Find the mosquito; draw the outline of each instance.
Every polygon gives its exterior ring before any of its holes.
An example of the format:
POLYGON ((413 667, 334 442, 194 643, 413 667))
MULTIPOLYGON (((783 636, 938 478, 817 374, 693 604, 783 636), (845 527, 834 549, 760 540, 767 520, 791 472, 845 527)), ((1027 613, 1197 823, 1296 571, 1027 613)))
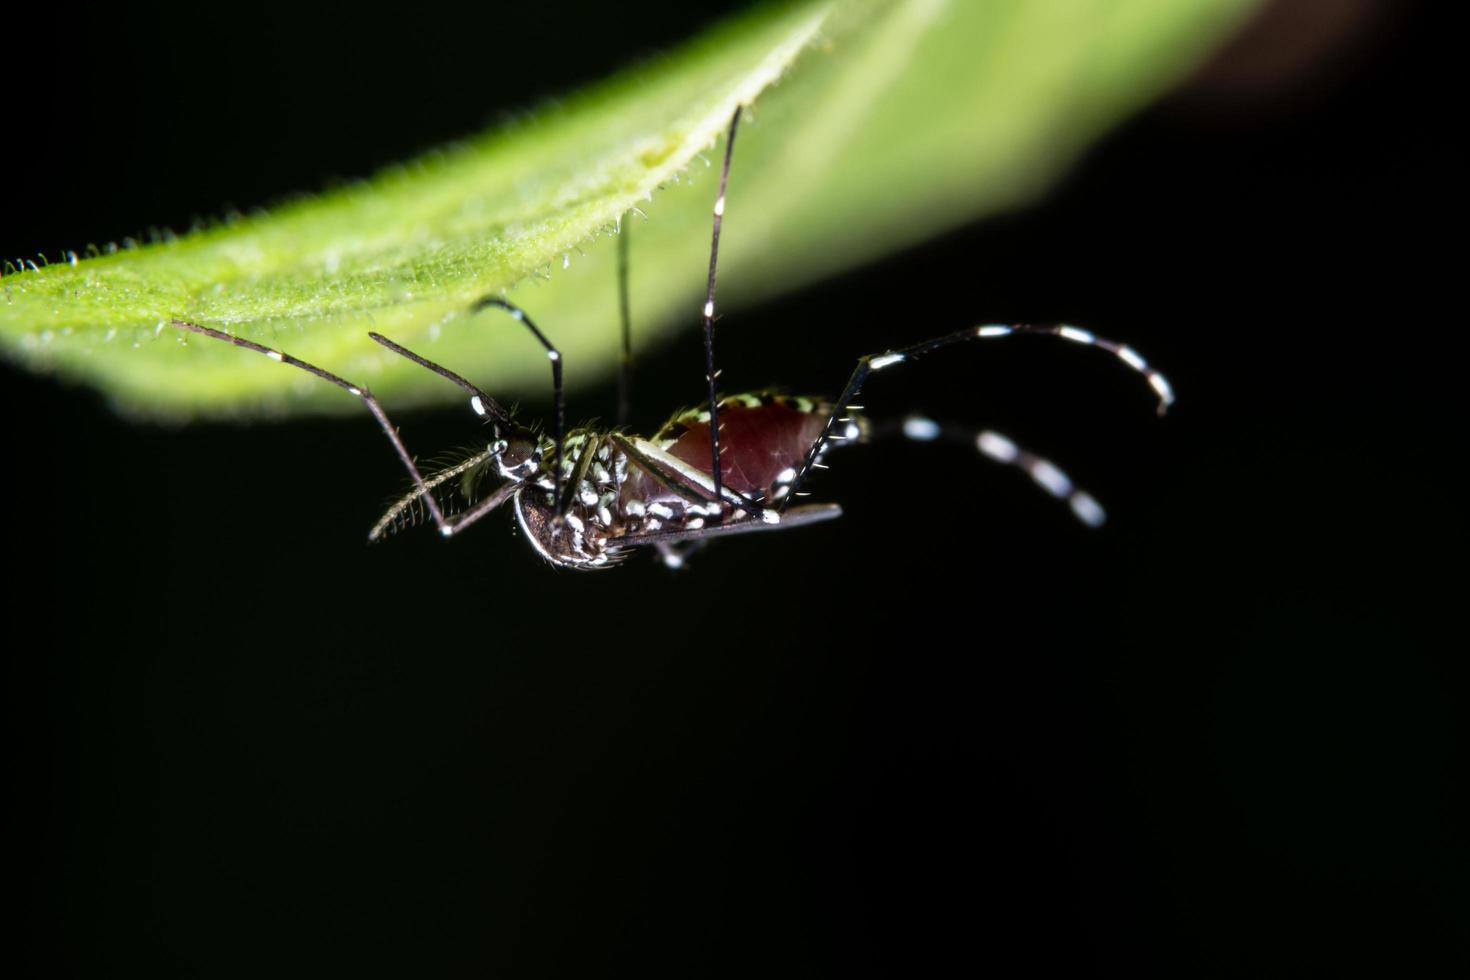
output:
POLYGON ((992 324, 976 326, 911 345, 861 357, 837 399, 788 396, 769 391, 723 396, 717 394, 714 343, 716 269, 728 181, 741 110, 737 108, 729 123, 715 203, 706 296, 702 312, 706 402, 676 414, 650 438, 628 433, 633 361, 627 287, 627 231, 619 235, 618 271, 622 330, 622 351, 616 427, 566 429, 562 355, 523 309, 498 296, 483 297, 467 313, 498 309, 523 325, 544 348, 552 370, 554 413, 550 432, 522 425, 495 399, 467 379, 375 332, 370 339, 447 380, 468 394, 470 407, 491 429, 487 447, 448 468, 425 477, 376 397, 365 387, 276 349, 197 323, 174 319, 171 325, 250 350, 328 381, 361 400, 377 421, 414 486, 369 532, 372 541, 400 525, 421 503, 444 538, 453 537, 507 503, 538 554, 555 567, 587 570, 611 567, 638 548, 654 548, 669 567, 680 567, 690 552, 716 537, 795 528, 838 518, 839 504, 794 504, 831 449, 869 441, 893 431, 915 441, 964 440, 994 462, 1020 469, 1048 494, 1066 503, 1079 521, 1094 527, 1106 520, 1102 506, 1055 465, 991 429, 977 432, 914 414, 884 425, 867 417, 857 400, 871 376, 961 343, 1026 334, 1047 336, 1107 351, 1150 384, 1161 416, 1175 399, 1170 383, 1132 348, 1071 325, 992 324), (449 514, 435 494, 457 477, 466 482, 484 475, 500 479, 497 488, 459 513, 449 514))

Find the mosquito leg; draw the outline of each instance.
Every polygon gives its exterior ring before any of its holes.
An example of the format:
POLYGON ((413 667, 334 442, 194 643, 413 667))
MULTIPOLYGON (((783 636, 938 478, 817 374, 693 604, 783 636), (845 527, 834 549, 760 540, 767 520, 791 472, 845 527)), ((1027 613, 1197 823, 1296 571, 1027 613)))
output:
POLYGON ((1095 335, 1089 331, 1070 325, 981 325, 899 349, 861 357, 818 438, 813 443, 791 485, 792 492, 778 505, 783 508, 796 494, 830 441, 841 441, 857 437, 857 425, 846 415, 848 408, 861 392, 871 373, 911 361, 937 350, 967 341, 998 338, 1018 334, 1043 334, 1102 349, 1111 353, 1132 370, 1144 376, 1158 398, 1157 413, 1163 415, 1174 400, 1173 388, 1162 374, 1149 366, 1145 359, 1131 347, 1095 335))
POLYGON ((516 482, 509 482, 496 489, 492 495, 476 504, 470 509, 452 519, 446 528, 441 527, 441 533, 448 537, 458 533, 484 516, 502 505, 513 496, 522 486, 516 482))
POLYGON ((456 525, 448 521, 431 493, 413 459, 407 451, 397 431, 378 402, 369 391, 316 366, 269 347, 204 326, 180 320, 172 320, 172 326, 211 337, 262 354, 276 361, 296 367, 338 386, 362 400, 379 423, 401 462, 412 477, 416 488, 423 496, 425 503, 442 535, 447 537, 455 533, 456 525))
MULTIPOLYGON (((1097 347, 1114 355, 1132 370, 1144 376, 1158 398, 1157 415, 1163 416, 1175 400, 1173 388, 1163 374, 1152 368, 1138 352, 1129 346, 1098 336, 1087 329, 1065 324, 1042 325, 1024 324, 1009 325, 993 324, 980 326, 965 332, 979 339, 991 339, 1017 334, 1031 334, 1052 336, 1087 346, 1097 347)), ((968 339, 962 335, 958 339, 968 339)))
MULTIPOLYGON (((458 374, 409 350, 379 334, 373 332, 368 335, 378 343, 456 384, 471 394, 471 407, 479 416, 492 418, 498 435, 501 426, 508 430, 514 425, 510 417, 492 397, 458 374)), ((468 511, 450 520, 438 519, 441 535, 451 536, 502 504, 517 485, 512 483, 503 487, 468 511)), ((430 486, 420 482, 415 496, 424 496, 431 513, 436 511, 437 503, 427 491, 430 486)), ((378 537, 395 511, 390 511, 374 528, 370 534, 370 541, 378 537)), ((463 472, 468 466, 463 464, 449 473, 463 472)), ((490 454, 485 454, 475 460, 483 459, 490 454)))
POLYGON ((543 346, 551 363, 554 391, 554 424, 555 450, 552 465, 554 485, 554 499, 560 500, 562 480, 561 463, 564 448, 565 412, 561 354, 520 308, 496 296, 487 296, 477 301, 471 308, 471 313, 479 312, 488 307, 495 307, 505 310, 515 319, 523 323, 543 346))
POLYGON ((939 421, 917 414, 907 416, 899 422, 871 426, 869 436, 874 440, 897 434, 916 442, 940 441, 970 446, 986 457, 1002 465, 1014 467, 1025 473, 1046 493, 1066 503, 1078 520, 1091 527, 1100 527, 1106 520, 1106 512, 1093 496, 1074 484, 1067 474, 1050 461, 1018 445, 1006 436, 989 429, 977 431, 970 427, 939 421))
POLYGON ((716 273, 719 241, 726 198, 726 191, 734 144, 742 108, 738 106, 730 121, 719 185, 719 192, 713 210, 713 231, 709 265, 706 303, 703 308, 703 328, 706 359, 706 372, 710 413, 712 477, 716 498, 721 497, 722 479, 719 440, 720 427, 716 394, 716 373, 713 353, 716 273))
MULTIPOLYGON (((572 504, 584 482, 596 456, 598 448, 603 437, 592 433, 580 448, 576 464, 568 475, 567 483, 562 497, 558 499, 558 513, 563 516, 568 513, 572 504)), ((594 506, 596 501, 589 502, 583 499, 584 505, 594 506)))
MULTIPOLYGON (((401 498, 381 516, 370 531, 368 536, 370 541, 375 541, 381 538, 385 531, 399 522, 403 514, 422 498, 423 494, 416 488, 401 498)), ((454 466, 426 478, 424 485, 425 490, 431 490, 488 462, 493 458, 493 449, 487 449, 454 466)))
POLYGON ((379 344, 445 378, 471 394, 471 409, 482 417, 489 417, 499 426, 510 428, 513 424, 509 416, 497 402, 482 390, 454 372, 425 358, 381 335, 371 331, 368 336, 379 344))
POLYGON ((659 541, 655 544, 661 560, 665 567, 674 570, 683 568, 686 564, 689 557, 703 547, 704 541, 695 541, 684 543, 671 543, 659 541))
POLYGON ((751 519, 696 528, 677 529, 629 534, 615 540, 614 545, 620 548, 679 543, 740 534, 789 529, 838 518, 842 515, 841 506, 834 504, 803 505, 792 508, 778 525, 751 519))
POLYGON ((617 238, 617 277, 622 339, 621 357, 618 384, 616 424, 621 429, 630 425, 633 366, 628 260, 630 223, 621 224, 617 238))

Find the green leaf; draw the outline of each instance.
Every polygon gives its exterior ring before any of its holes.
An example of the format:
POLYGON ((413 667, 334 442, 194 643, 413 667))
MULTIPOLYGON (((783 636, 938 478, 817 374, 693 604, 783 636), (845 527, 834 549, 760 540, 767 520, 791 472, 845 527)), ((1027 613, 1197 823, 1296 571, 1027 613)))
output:
POLYGON ((84 259, 12 270, 0 282, 0 348, 13 360, 99 386, 127 410, 159 416, 355 409, 355 401, 301 372, 165 325, 172 318, 188 319, 261 341, 333 370, 399 404, 454 398, 456 389, 368 340, 375 329, 509 397, 546 386, 546 363, 540 348, 501 313, 461 314, 480 295, 512 293, 563 350, 571 382, 592 380, 617 363, 614 231, 631 223, 632 305, 639 342, 674 329, 694 329, 703 298, 717 142, 737 104, 751 105, 735 152, 721 257, 721 312, 872 259, 983 215, 1023 203, 1048 186, 1099 134, 1181 77, 1242 19, 1254 0, 840 0, 761 7, 666 56, 514 125, 380 174, 369 181, 178 238, 84 259))

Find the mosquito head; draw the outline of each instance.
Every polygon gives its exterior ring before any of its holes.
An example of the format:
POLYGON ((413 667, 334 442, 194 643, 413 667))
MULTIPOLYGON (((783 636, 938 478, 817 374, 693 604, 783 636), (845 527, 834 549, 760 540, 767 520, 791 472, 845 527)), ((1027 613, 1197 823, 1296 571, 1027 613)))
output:
POLYGON ((541 453, 537 438, 528 428, 514 424, 505 437, 492 444, 491 451, 496 456, 499 473, 503 478, 520 482, 527 481, 540 467, 541 453))

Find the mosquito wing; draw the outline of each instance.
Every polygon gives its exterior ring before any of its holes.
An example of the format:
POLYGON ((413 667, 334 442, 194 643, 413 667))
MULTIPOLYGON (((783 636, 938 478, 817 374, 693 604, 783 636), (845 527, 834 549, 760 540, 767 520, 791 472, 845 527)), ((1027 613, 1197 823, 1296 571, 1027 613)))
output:
POLYGON ((721 524, 692 529, 632 533, 618 537, 614 542, 620 549, 661 544, 674 544, 737 534, 778 531, 838 518, 843 512, 838 504, 817 504, 794 507, 783 514, 779 523, 771 524, 756 518, 747 518, 721 524))

